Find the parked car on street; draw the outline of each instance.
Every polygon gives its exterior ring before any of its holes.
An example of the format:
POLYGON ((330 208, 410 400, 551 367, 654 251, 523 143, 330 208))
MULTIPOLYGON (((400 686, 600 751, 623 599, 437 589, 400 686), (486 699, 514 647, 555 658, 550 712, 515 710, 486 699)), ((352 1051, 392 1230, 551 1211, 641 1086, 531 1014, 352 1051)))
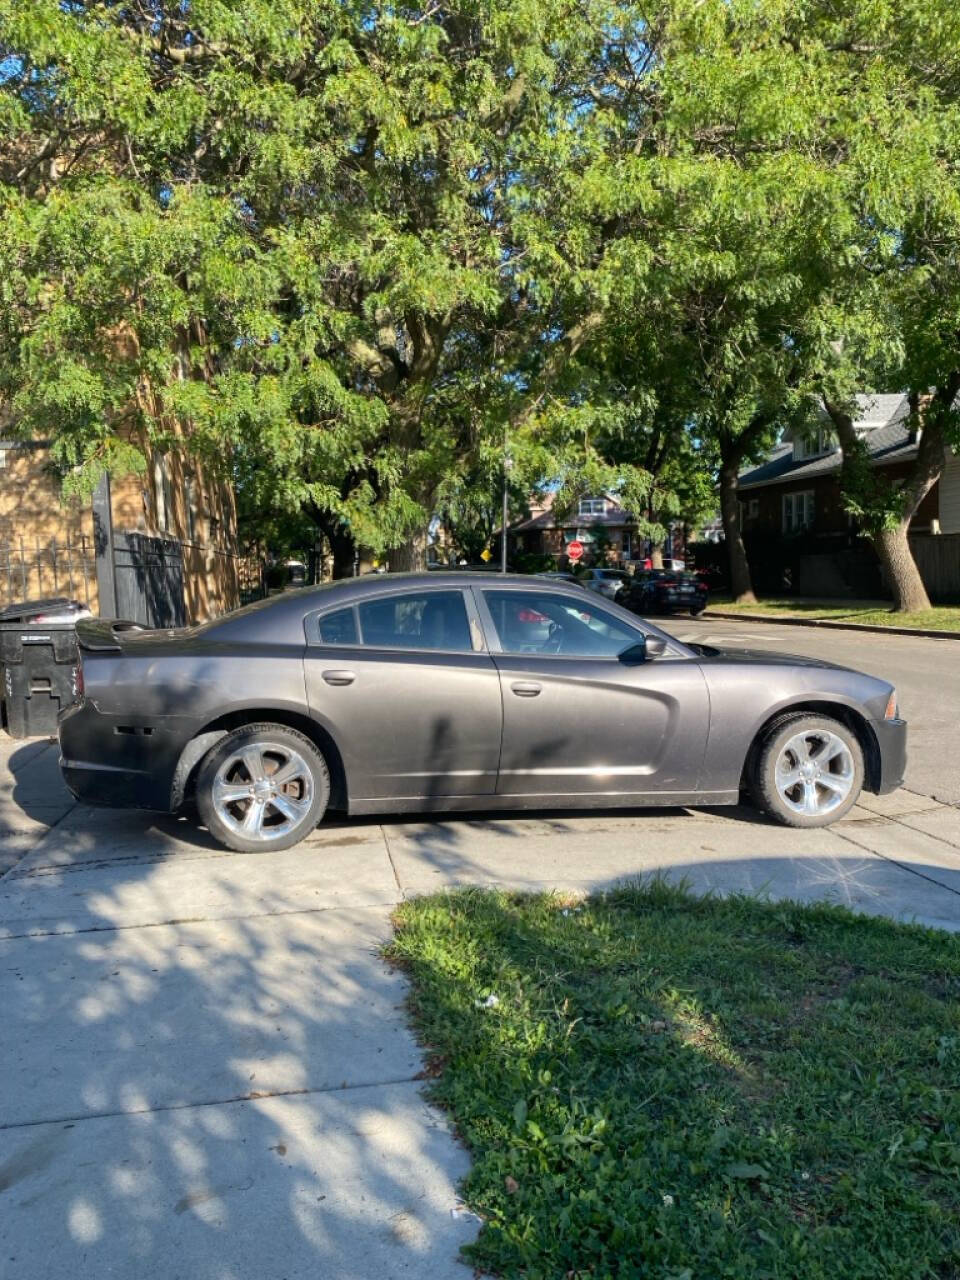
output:
POLYGON ((694 574, 660 569, 639 572, 616 596, 616 602, 638 615, 665 614, 681 611, 696 616, 706 608, 709 594, 706 585, 694 574))
POLYGON ((83 802, 174 811, 192 798, 212 836, 232 850, 283 849, 305 838, 329 808, 355 814, 512 808, 736 804, 744 790, 780 823, 805 827, 826 825, 849 811, 863 787, 883 794, 901 785, 907 735, 892 684, 821 661, 684 644, 608 601, 534 577, 426 573, 362 577, 284 593, 191 629, 146 631, 108 620, 84 619, 77 626, 81 657, 78 701, 59 716, 61 770, 71 792, 83 802))
POLYGON ((632 581, 631 575, 623 570, 593 567, 585 571, 580 577, 582 584, 591 590, 612 600, 622 588, 628 586, 632 581))

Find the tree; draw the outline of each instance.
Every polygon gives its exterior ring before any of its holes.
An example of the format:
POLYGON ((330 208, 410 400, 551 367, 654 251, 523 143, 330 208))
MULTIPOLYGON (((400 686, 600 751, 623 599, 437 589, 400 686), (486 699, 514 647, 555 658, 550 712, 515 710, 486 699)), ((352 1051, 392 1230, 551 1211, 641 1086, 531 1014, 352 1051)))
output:
MULTIPOLYGON (((945 446, 958 440, 955 404, 960 330, 960 182, 955 163, 960 126, 960 13, 946 0, 929 0, 905 9, 886 0, 803 5, 704 3, 679 4, 665 56, 672 117, 705 170, 733 167, 744 174, 745 199, 730 198, 746 212, 739 226, 757 241, 740 236, 737 223, 718 223, 717 239, 739 260, 742 246, 770 269, 738 273, 741 280, 775 281, 778 255, 786 305, 759 345, 746 325, 747 348, 738 337, 730 352, 743 351, 747 385, 752 351, 784 370, 785 405, 800 413, 815 397, 826 402, 844 450, 843 481, 847 503, 878 552, 899 609, 921 608, 928 602, 906 538, 910 518, 942 472, 945 446), (871 389, 908 391, 915 408, 913 424, 920 437, 917 458, 905 485, 892 485, 868 465, 852 426, 853 395, 871 389), (776 190, 758 204, 756 180, 762 174, 781 182, 784 218, 765 223, 763 208, 776 215, 776 190)), ((736 455, 729 450, 720 474, 737 593, 746 582, 734 532, 736 455)), ((752 448, 759 424, 750 390, 737 413, 752 448)), ((716 315, 721 329, 740 324, 723 298, 716 315)))
POLYGON ((48 435, 75 488, 90 488, 103 468, 128 469, 173 438, 216 461, 238 446, 267 463, 256 478, 258 502, 309 512, 329 537, 359 538, 376 551, 391 547, 395 566, 421 564, 436 495, 487 438, 502 440, 504 421, 474 397, 488 383, 498 383, 526 342, 545 348, 532 383, 517 381, 494 404, 539 399, 592 325, 607 274, 623 267, 606 252, 618 229, 608 210, 624 142, 608 130, 602 105, 607 88, 631 73, 644 19, 628 5, 614 19, 605 4, 471 0, 457 8, 277 0, 183 6, 70 4, 0 0, 0 120, 7 137, 0 159, 0 249, 6 262, 0 335, 0 389, 26 430, 48 435), (567 312, 558 327, 554 299, 563 296, 567 312))

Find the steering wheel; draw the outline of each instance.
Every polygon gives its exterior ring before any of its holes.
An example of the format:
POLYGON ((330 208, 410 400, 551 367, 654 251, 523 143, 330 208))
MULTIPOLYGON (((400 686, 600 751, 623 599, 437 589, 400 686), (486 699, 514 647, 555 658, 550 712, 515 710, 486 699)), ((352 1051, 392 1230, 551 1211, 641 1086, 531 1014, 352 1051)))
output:
POLYGON ((561 624, 555 622, 551 622, 548 628, 548 633, 547 638, 542 647, 541 651, 547 653, 560 653, 564 636, 564 630, 561 624))

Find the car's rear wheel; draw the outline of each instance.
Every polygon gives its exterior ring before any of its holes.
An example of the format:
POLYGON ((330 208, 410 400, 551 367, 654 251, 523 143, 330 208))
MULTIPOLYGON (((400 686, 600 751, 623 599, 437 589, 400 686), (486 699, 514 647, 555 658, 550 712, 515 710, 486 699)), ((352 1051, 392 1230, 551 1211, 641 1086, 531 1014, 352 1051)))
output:
POLYGON ((330 797, 330 776, 326 763, 314 744, 300 732, 281 725, 260 723, 237 728, 219 741, 204 758, 197 777, 196 798, 200 816, 214 838, 230 849, 249 852, 292 847, 310 833, 322 819, 330 797))
POLYGON ((863 751, 855 733, 844 723, 827 716, 801 715, 776 724, 759 749, 751 783, 751 791, 756 801, 772 818, 785 825, 804 828, 822 827, 838 820, 854 806, 862 789, 864 778, 863 751))

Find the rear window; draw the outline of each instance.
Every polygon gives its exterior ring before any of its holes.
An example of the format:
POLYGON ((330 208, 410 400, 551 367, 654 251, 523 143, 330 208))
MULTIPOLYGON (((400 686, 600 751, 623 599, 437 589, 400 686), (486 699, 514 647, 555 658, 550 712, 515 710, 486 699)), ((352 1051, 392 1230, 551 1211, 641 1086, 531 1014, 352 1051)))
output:
POLYGON ((324 644, 335 645, 354 645, 358 643, 358 637, 355 614, 353 607, 348 607, 321 617, 318 622, 319 641, 324 644))

